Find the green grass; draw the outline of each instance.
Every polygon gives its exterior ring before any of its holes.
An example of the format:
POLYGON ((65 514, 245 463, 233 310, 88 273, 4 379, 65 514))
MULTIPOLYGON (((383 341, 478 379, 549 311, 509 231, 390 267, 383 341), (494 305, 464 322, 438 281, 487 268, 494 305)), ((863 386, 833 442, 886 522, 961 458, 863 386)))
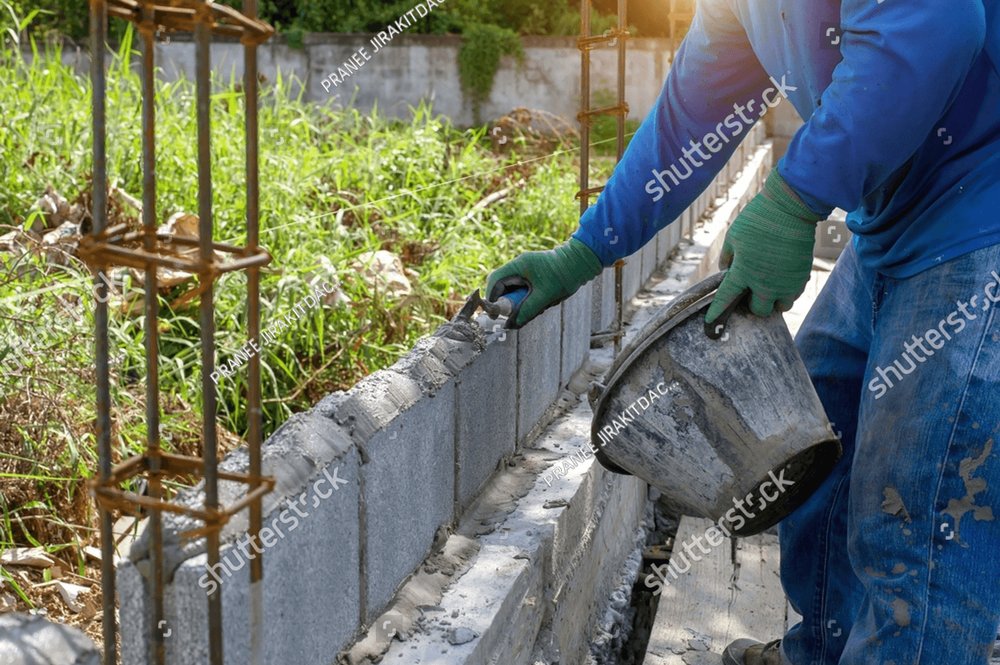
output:
MULTIPOLYGON (((284 315, 307 295, 314 279, 336 279, 351 303, 314 308, 262 351, 265 435, 274 431, 290 414, 392 362, 454 312, 469 291, 483 284, 489 271, 524 250, 546 248, 566 238, 576 226, 576 151, 572 146, 549 155, 492 152, 485 127, 460 130, 425 106, 412 109, 408 121, 307 103, 294 96, 295 81, 284 76, 263 86, 260 103, 261 242, 275 259, 261 274, 262 328, 284 315), (362 252, 384 248, 406 257, 414 293, 399 300, 374 291, 350 265, 362 252), (503 188, 511 190, 507 198, 471 216, 466 215, 484 196, 503 188)), ((85 524, 89 504, 80 485, 94 470, 94 346, 90 274, 76 257, 54 266, 39 245, 26 254, 0 253, 0 359, 26 340, 28 369, 0 375, 0 504, 0 547, 27 534, 78 533, 67 526, 85 524), (75 506, 75 510, 38 510, 43 506, 75 506)), ((21 59, 8 34, 0 60, 0 108, 4 108, 6 130, 0 133, 0 234, 31 224, 33 203, 49 184, 69 199, 89 195, 91 171, 90 85, 51 54, 35 47, 31 65, 21 59)), ((183 288, 161 296, 160 383, 163 399, 163 432, 172 448, 197 453, 201 410, 199 326, 195 307, 170 305, 183 288)), ((156 85, 158 221, 179 211, 197 212, 194 84, 184 80, 156 85)), ((243 104, 237 81, 217 81, 212 100, 213 207, 216 239, 241 244, 245 241, 243 104)), ((142 318, 112 307, 112 356, 121 356, 113 377, 114 448, 122 458, 144 446, 144 359, 142 318)), ((141 198, 139 79, 127 65, 130 32, 111 61, 108 77, 108 174, 112 183, 141 198)), ((225 276, 215 287, 217 359, 226 360, 247 342, 245 275, 225 276)), ((219 425, 238 436, 246 432, 246 367, 219 383, 219 425)), ((594 165, 594 181, 608 175, 606 159, 594 165)))

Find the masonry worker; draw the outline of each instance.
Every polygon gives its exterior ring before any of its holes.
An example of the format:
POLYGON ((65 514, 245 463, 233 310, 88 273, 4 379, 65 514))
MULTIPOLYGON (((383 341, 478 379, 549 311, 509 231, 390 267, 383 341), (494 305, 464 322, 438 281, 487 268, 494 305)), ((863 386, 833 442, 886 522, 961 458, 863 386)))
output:
POLYGON ((805 121, 760 191, 728 229, 720 263, 728 271, 706 315, 710 325, 734 302, 762 317, 791 308, 810 277, 816 225, 836 207, 849 211, 847 224, 853 235, 795 340, 830 420, 841 433, 845 454, 821 488, 779 525, 782 585, 801 620, 780 639, 764 644, 739 639, 719 657, 728 665, 988 665, 1000 620, 1000 301, 1000 0, 698 0, 695 17, 658 98, 595 204, 582 217, 573 238, 553 250, 523 254, 490 275, 486 293, 493 299, 521 285, 531 290, 510 319, 518 327, 565 298, 618 259, 633 254, 684 211, 722 168, 753 122, 784 95, 805 121))

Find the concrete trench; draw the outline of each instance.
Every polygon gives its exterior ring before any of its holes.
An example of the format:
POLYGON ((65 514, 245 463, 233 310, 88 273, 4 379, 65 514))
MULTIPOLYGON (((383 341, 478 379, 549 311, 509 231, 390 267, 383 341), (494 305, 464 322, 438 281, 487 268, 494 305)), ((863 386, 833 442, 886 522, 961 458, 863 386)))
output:
MULTIPOLYGON (((589 452, 590 408, 584 397, 590 382, 611 364, 611 347, 589 349, 590 334, 607 328, 613 313, 613 276, 608 271, 522 330, 497 333, 487 318, 481 327, 446 324, 393 366, 370 375, 349 390, 328 395, 309 411, 292 416, 264 445, 264 472, 277 478, 277 487, 264 501, 264 523, 276 532, 264 554, 264 622, 251 624, 244 513, 223 532, 225 570, 206 571, 203 542, 180 541, 177 534, 190 525, 177 515, 164 517, 168 581, 165 592, 168 663, 207 663, 206 586, 218 582, 223 593, 226 663, 286 663, 527 664, 627 663, 631 624, 644 610, 631 606, 652 511, 645 483, 605 471, 589 452), (264 631, 259 661, 252 658, 250 634, 264 631)), ((772 165, 772 148, 760 125, 751 132, 705 194, 625 265, 625 295, 632 302, 626 318, 632 333, 679 292, 714 271, 724 232, 741 207, 758 191, 772 165), (681 237, 697 221, 692 242, 681 237)), ((118 569, 123 664, 147 663, 148 546, 143 535, 118 569)), ((220 468, 245 469, 246 451, 234 451, 220 468)), ((242 488, 223 482, 222 500, 235 500, 242 488)), ((177 500, 194 503, 201 499, 193 490, 177 500)))

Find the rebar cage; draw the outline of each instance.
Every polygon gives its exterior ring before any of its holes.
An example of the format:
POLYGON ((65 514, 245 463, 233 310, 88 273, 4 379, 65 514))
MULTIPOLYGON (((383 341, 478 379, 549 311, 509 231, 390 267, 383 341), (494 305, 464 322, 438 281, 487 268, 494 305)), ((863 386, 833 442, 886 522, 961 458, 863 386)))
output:
MULTIPOLYGON (((163 511, 185 514, 203 523, 182 535, 188 538, 205 537, 209 567, 220 562, 220 530, 234 514, 249 508, 249 538, 259 539, 263 496, 274 487, 274 480, 261 475, 261 386, 259 354, 249 358, 248 429, 249 468, 247 474, 218 471, 217 397, 212 379, 215 359, 213 287, 226 272, 246 271, 248 338, 260 343, 259 269, 271 261, 269 253, 259 245, 258 111, 257 46, 274 34, 271 26, 257 19, 256 0, 244 0, 242 12, 207 0, 90 0, 90 31, 93 150, 93 232, 80 243, 80 255, 94 273, 97 406, 98 471, 90 489, 99 510, 102 563, 104 664, 115 665, 118 659, 112 510, 148 514, 150 572, 149 663, 164 664, 164 593, 163 511), (198 238, 182 238, 156 233, 157 210, 154 85, 155 81, 154 41, 158 32, 193 31, 196 51, 196 92, 198 187, 198 238), (161 267, 185 272, 198 278, 202 389, 202 458, 165 453, 160 444, 160 399, 158 381, 158 297, 157 270, 161 267), (108 228, 107 202, 105 38, 109 15, 133 22, 141 36, 142 230, 130 232, 123 224, 108 228), (244 48, 244 82, 246 146, 246 245, 236 246, 213 242, 212 188, 210 147, 211 35, 238 37, 244 48), (146 355, 146 449, 141 453, 112 466, 107 273, 112 266, 128 266, 144 274, 144 339, 146 355), (179 475, 202 480, 203 505, 189 507, 165 501, 163 479, 179 475), (246 484, 246 492, 239 501, 224 506, 219 503, 219 480, 246 484), (144 495, 121 489, 124 481, 145 478, 148 492, 144 495)), ((254 662, 259 662, 262 618, 262 557, 251 560, 251 650, 254 662)), ((211 665, 223 665, 221 588, 207 593, 209 657, 211 665)))

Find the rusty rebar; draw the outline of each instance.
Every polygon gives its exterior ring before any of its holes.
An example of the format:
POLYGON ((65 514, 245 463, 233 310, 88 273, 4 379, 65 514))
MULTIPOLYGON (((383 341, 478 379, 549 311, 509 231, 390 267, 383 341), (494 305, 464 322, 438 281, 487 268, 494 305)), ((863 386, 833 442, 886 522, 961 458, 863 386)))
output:
MULTIPOLYGON (((149 514, 150 554, 149 663, 165 663, 163 513, 184 514, 202 523, 177 535, 183 539, 205 538, 209 567, 219 564, 221 529, 238 512, 250 509, 250 537, 258 540, 262 517, 262 497, 274 488, 274 479, 261 476, 262 413, 259 356, 251 358, 248 421, 250 467, 247 473, 225 472, 218 469, 217 397, 212 376, 215 364, 214 283, 224 272, 248 270, 247 314, 250 339, 260 339, 259 270, 272 259, 259 242, 258 106, 256 46, 273 34, 273 28, 257 19, 256 0, 246 0, 246 17, 234 9, 201 0, 171 0, 167 6, 151 0, 90 0, 90 28, 93 123, 93 230, 79 242, 78 256, 95 272, 98 472, 89 485, 100 515, 102 559, 105 665, 118 665, 112 513, 149 514), (198 193, 198 238, 178 237, 156 231, 155 38, 159 31, 193 29, 195 38, 198 193), (159 311, 157 270, 161 267, 197 275, 201 348, 203 440, 200 459, 161 450, 158 326, 159 311), (126 224, 107 225, 106 103, 105 44, 108 15, 120 16, 137 24, 141 38, 142 159, 143 179, 142 232, 131 231, 126 224), (247 211, 247 247, 213 242, 211 159, 211 34, 238 34, 245 48, 247 211), (146 403, 146 451, 112 466, 110 441, 111 419, 108 325, 109 319, 107 270, 111 265, 132 267, 144 273, 144 341, 147 364, 146 403), (162 481, 166 478, 200 476, 204 482, 204 500, 201 507, 173 503, 166 499, 162 481), (246 483, 247 492, 225 507, 219 502, 219 480, 246 483), (149 480, 146 496, 122 489, 123 484, 142 476, 149 480)), ((207 595, 209 663, 223 665, 223 648, 221 588, 216 587, 207 595)), ((250 563, 253 593, 253 661, 259 663, 263 612, 261 587, 262 559, 258 556, 250 563)))
MULTIPOLYGON (((576 117, 580 124, 581 160, 579 174, 579 189, 576 196, 580 201, 580 214, 584 215, 590 204, 590 197, 602 191, 605 187, 589 187, 590 135, 590 124, 593 117, 603 115, 616 115, 616 160, 621 161, 624 150, 625 120, 629 110, 625 97, 626 42, 628 36, 626 0, 617 0, 617 26, 602 35, 595 36, 590 34, 591 24, 590 20, 591 0, 580 0, 581 27, 577 45, 581 52, 581 108, 576 117), (617 46, 617 104, 591 109, 590 80, 591 67, 590 50, 602 46, 617 46)), ((624 334, 622 285, 624 260, 620 259, 614 263, 614 321, 610 333, 600 332, 592 336, 592 340, 605 339, 609 336, 614 340, 614 351, 616 355, 620 351, 622 338, 624 334)))
MULTIPOLYGON (((251 40, 244 40, 244 80, 246 155, 246 201, 247 247, 250 253, 257 251, 259 240, 259 173, 258 80, 256 43, 251 40)), ((258 478, 262 471, 261 449, 262 427, 260 354, 252 354, 248 370, 248 426, 249 472, 251 477, 258 478)), ((251 665, 260 665, 262 661, 263 611, 263 553, 259 551, 250 563, 251 617, 250 633, 251 645, 251 665)), ((260 334, 259 269, 255 266, 248 269, 247 316, 249 337, 258 347, 260 334)), ((256 501, 250 504, 248 537, 254 542, 258 541, 263 519, 261 501, 256 501)), ((258 18, 256 0, 244 0, 243 14, 251 20, 258 18)), ((258 487, 251 485, 248 489, 252 492, 258 487)))
MULTIPOLYGON (((91 51, 93 187, 92 204, 92 232, 95 237, 103 232, 107 224, 106 83, 104 64, 104 48, 107 19, 106 0, 90 0, 90 45, 91 51)), ((111 434, 107 288, 106 282, 98 273, 95 277, 95 349, 98 468, 98 478, 103 481, 110 477, 112 469, 110 439, 111 434)), ((111 511, 99 505, 102 587, 104 659, 105 665, 117 665, 115 578, 114 557, 115 549, 111 511)))
MULTIPOLYGON (((155 90, 154 45, 155 28, 152 3, 143 1, 140 29, 142 40, 141 94, 142 102, 142 165, 143 169, 142 216, 145 252, 152 253, 155 248, 156 204, 155 145, 155 90)), ((147 452, 149 459, 148 490, 150 498, 157 501, 162 499, 158 370, 158 291, 156 267, 146 263, 145 267, 144 316, 144 333, 146 360, 146 430, 147 452)), ((165 650, 163 626, 165 622, 163 595, 164 589, 163 536, 162 512, 155 507, 150 510, 151 570, 150 662, 156 665, 165 665, 165 650)))
MULTIPOLYGON (((618 50, 617 71, 617 105, 619 110, 617 117, 616 153, 616 163, 621 161, 624 149, 625 120, 628 108, 625 98, 626 40, 625 36, 617 41, 618 50)), ((622 295, 623 271, 623 262, 619 260, 615 264, 615 280, 616 320, 615 325, 617 334, 614 339, 614 352, 617 357, 621 349, 624 326, 623 312, 624 306, 622 295)), ((617 6, 618 12, 618 30, 627 33, 627 0, 618 0, 617 6)))
MULTIPOLYGON (((206 265, 214 260, 212 245, 213 225, 211 162, 211 65, 210 14, 206 9, 197 14, 194 32, 196 55, 196 109, 198 148, 197 153, 199 232, 199 256, 206 265)), ((217 467, 217 397, 211 375, 214 371, 214 276, 207 271, 199 275, 201 294, 199 309, 202 373, 203 448, 205 507, 209 510, 217 510, 219 506, 217 467)), ((208 620, 209 660, 212 665, 223 665, 223 626, 221 588, 217 585, 208 594, 208 620)), ((220 562, 220 534, 216 529, 206 535, 207 563, 210 569, 220 562)))

